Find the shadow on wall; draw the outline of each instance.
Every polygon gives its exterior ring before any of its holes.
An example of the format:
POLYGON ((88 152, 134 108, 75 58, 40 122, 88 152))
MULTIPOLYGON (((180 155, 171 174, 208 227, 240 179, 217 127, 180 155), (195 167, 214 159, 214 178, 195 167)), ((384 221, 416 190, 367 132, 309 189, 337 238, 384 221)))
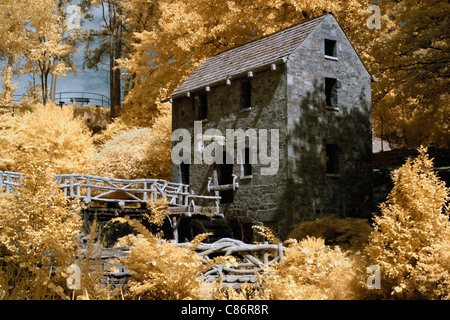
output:
POLYGON ((332 214, 355 217, 369 217, 374 210, 372 199, 372 140, 371 111, 363 90, 355 100, 355 105, 350 107, 340 106, 336 109, 327 107, 323 86, 316 82, 313 91, 308 92, 297 106, 292 104, 288 106, 288 112, 293 119, 290 124, 288 155, 288 174, 289 186, 279 204, 280 208, 286 212, 286 220, 279 227, 279 233, 288 234, 299 222, 323 217, 332 214))

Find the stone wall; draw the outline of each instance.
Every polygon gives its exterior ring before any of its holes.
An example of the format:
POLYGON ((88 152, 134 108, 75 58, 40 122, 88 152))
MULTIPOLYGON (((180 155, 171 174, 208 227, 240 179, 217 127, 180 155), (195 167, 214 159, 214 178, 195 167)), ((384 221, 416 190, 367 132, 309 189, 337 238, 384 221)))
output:
POLYGON ((312 32, 309 36, 289 59, 287 78, 289 146, 288 152, 289 190, 284 198, 286 217, 279 227, 284 235, 301 221, 315 219, 334 213, 346 216, 366 216, 370 207, 371 173, 371 153, 372 137, 371 133, 370 84, 370 76, 343 32, 331 16, 326 18, 316 30, 312 32), (325 100, 325 77, 336 78, 338 82, 336 108, 327 106, 325 100), (338 173, 326 174, 326 144, 337 146, 338 173), (336 40, 336 58, 324 57, 324 38, 336 40))
MULTIPOLYGON (((268 167, 259 163, 252 166, 252 177, 239 180, 240 187, 234 192, 233 203, 223 204, 221 208, 228 219, 243 217, 250 221, 273 221, 279 213, 278 208, 279 199, 284 195, 287 181, 287 164, 286 125, 287 121, 286 106, 286 71, 284 65, 278 65, 276 70, 264 70, 254 73, 252 80, 252 109, 241 109, 240 102, 240 81, 248 80, 247 76, 232 80, 231 85, 223 85, 212 88, 208 95, 208 119, 202 122, 203 131, 212 128, 219 129, 224 136, 227 129, 241 129, 245 131, 250 128, 261 129, 279 129, 279 146, 280 154, 278 175, 260 175, 261 167, 268 167)), ((188 128, 193 135, 193 123, 195 119, 196 112, 192 102, 192 97, 177 98, 173 103, 173 131, 177 128, 188 128)), ((195 193, 208 194, 207 189, 208 177, 214 177, 214 170, 218 170, 218 165, 196 164, 190 164, 190 183, 195 193)), ((180 169, 178 165, 173 165, 173 181, 181 183, 180 169)), ((241 177, 241 165, 233 164, 233 173, 241 177)), ((239 152, 235 143, 235 155, 239 152)), ((248 139, 245 147, 249 147, 248 139)))

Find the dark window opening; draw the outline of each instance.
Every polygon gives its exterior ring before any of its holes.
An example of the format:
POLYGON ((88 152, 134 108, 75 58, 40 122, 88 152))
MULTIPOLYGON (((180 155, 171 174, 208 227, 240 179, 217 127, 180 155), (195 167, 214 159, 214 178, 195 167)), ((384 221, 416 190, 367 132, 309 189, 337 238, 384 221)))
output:
POLYGON ((335 144, 327 144, 326 147, 326 173, 329 174, 339 174, 339 157, 338 146, 335 144))
POLYGON ((190 169, 190 165, 186 163, 182 162, 180 165, 181 183, 189 185, 190 169))
POLYGON ((251 176, 252 174, 252 166, 250 156, 250 148, 245 148, 244 151, 244 157, 243 172, 243 176, 251 176))
MULTIPOLYGON (((222 164, 218 164, 218 168, 217 172, 218 176, 218 185, 227 185, 233 183, 233 164, 231 161, 227 161, 227 155, 225 151, 223 155, 224 163, 222 164)), ((220 202, 221 204, 232 203, 234 199, 234 192, 231 188, 231 190, 218 191, 221 198, 220 202)))
POLYGON ((325 39, 325 55, 330 56, 336 57, 336 40, 325 39))
POLYGON ((201 94, 199 94, 194 97, 195 104, 197 111, 197 120, 205 120, 207 119, 208 111, 207 94, 205 93, 201 94))
POLYGON ((337 107, 337 79, 333 78, 325 78, 325 87, 326 105, 329 107, 337 107))
POLYGON ((241 85, 241 108, 244 109, 251 108, 252 89, 252 85, 251 81, 242 81, 240 85, 241 85))

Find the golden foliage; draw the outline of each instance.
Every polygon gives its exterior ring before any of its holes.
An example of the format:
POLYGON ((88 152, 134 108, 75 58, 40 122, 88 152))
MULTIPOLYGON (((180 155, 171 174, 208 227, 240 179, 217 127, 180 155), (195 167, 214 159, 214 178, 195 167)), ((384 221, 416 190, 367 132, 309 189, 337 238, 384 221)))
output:
POLYGON ((338 245, 344 249, 352 249, 356 250, 361 249, 366 245, 372 229, 369 223, 366 219, 349 217, 345 218, 341 218, 335 215, 330 215, 323 218, 310 221, 301 222, 288 236, 287 238, 295 239, 300 241, 308 236, 310 236, 324 239, 327 245, 338 245))
POLYGON ((106 141, 94 157, 91 163, 91 172, 96 175, 127 179, 152 178, 170 180, 171 176, 171 119, 169 115, 165 114, 157 119, 152 128, 144 128, 136 127, 128 129, 123 129, 124 124, 120 121, 113 124, 97 141, 103 141, 111 134, 111 139, 106 141))
POLYGON ((37 105, 33 111, 24 113, 12 118, 8 118, 0 131, 2 135, 0 139, 0 146, 2 150, 0 157, 2 166, 0 169, 18 171, 26 174, 30 163, 37 163, 50 166, 55 174, 66 173, 81 173, 86 171, 94 150, 90 133, 80 119, 74 117, 72 108, 62 108, 50 103, 46 105, 37 105))
POLYGON ((280 300, 295 300, 312 299, 316 300, 331 299, 355 299, 358 285, 358 280, 357 276, 358 271, 351 259, 337 247, 333 248, 326 246, 323 239, 311 237, 307 238, 299 242, 292 240, 282 261, 275 264, 268 269, 263 279, 263 285, 269 292, 271 299, 280 300))
POLYGON ((119 134, 114 136, 109 140, 105 142, 102 149, 93 156, 91 163, 91 173, 98 176, 127 179, 147 178, 146 165, 145 166, 147 146, 152 131, 148 128, 133 128, 128 130, 123 131, 119 134))
POLYGON ((448 18, 446 14, 450 9, 450 2, 441 0, 434 2, 431 7, 428 3, 419 1, 405 2, 378 1, 382 15, 382 25, 380 30, 373 33, 377 36, 370 47, 371 63, 372 74, 380 80, 372 85, 373 99, 373 116, 374 132, 397 147, 417 148, 422 145, 446 148, 450 147, 450 134, 448 116, 450 109, 448 89, 448 54, 449 34, 443 30, 448 30, 448 18))
POLYGON ((93 106, 76 106, 76 104, 73 108, 74 115, 76 118, 80 118, 92 134, 99 134, 107 129, 110 122, 110 111, 107 107, 93 106))
MULTIPOLYGON (((23 286, 23 298, 41 298, 41 293, 37 294, 36 290, 48 291, 63 298, 67 298, 60 283, 63 278, 63 271, 75 257, 75 236, 81 232, 81 221, 78 212, 80 203, 76 200, 68 200, 58 188, 54 186, 53 173, 48 167, 42 167, 35 163, 29 163, 34 170, 30 170, 28 177, 23 178, 23 185, 17 188, 17 194, 7 195, 0 195, 0 242, 4 247, 7 253, 2 259, 2 267, 4 262, 8 268, 15 268, 22 275, 7 281, 12 282, 18 281, 17 285, 23 286), (50 273, 53 267, 54 275, 50 273)), ((5 270, 1 268, 0 273, 5 270)))
POLYGON ((205 295, 203 283, 199 277, 199 272, 202 268, 201 258, 195 251, 177 246, 170 243, 161 243, 160 239, 155 237, 151 238, 147 237, 143 239, 137 239, 137 243, 133 248, 128 258, 125 259, 125 264, 132 274, 133 278, 128 283, 130 292, 138 299, 161 300, 171 300, 200 299, 205 295))
POLYGON ((166 199, 158 199, 155 204, 153 201, 147 201, 147 208, 149 209, 150 213, 151 214, 145 214, 144 217, 146 217, 149 222, 157 226, 162 226, 166 217, 167 212, 169 203, 170 202, 166 199))
POLYGON ((399 298, 423 298, 434 299, 449 298, 450 289, 449 266, 449 252, 450 226, 447 208, 446 204, 449 199, 449 191, 433 170, 433 163, 426 153, 426 148, 420 148, 418 157, 414 159, 408 159, 406 163, 392 174, 394 186, 386 202, 380 205, 381 215, 375 218, 374 230, 370 236, 370 240, 367 251, 373 263, 380 266, 384 280, 384 292, 388 297, 399 298))
POLYGON ((123 131, 130 129, 121 119, 122 118, 114 118, 113 121, 106 126, 105 130, 103 130, 99 133, 94 134, 93 138, 94 140, 94 144, 100 147, 102 147, 106 141, 110 140, 113 137, 117 135, 123 131))
POLYGON ((253 225, 252 228, 261 236, 265 238, 266 238, 269 243, 276 244, 281 243, 281 241, 279 238, 271 228, 264 226, 257 225, 253 225))
POLYGON ((216 283, 218 284, 213 284, 213 288, 211 291, 211 295, 214 300, 266 300, 270 299, 269 290, 258 287, 252 284, 246 282, 242 284, 241 288, 235 289, 230 286, 223 288, 221 282, 216 283))
POLYGON ((138 221, 127 218, 117 218, 113 220, 130 223, 141 235, 134 237, 129 235, 126 242, 134 244, 129 256, 123 260, 127 268, 132 273, 132 278, 128 283, 129 289, 134 299, 163 300, 171 300, 202 299, 207 293, 206 288, 199 276, 200 272, 205 268, 201 258, 192 248, 186 248, 174 245, 170 242, 162 242, 160 238, 154 236, 138 221))

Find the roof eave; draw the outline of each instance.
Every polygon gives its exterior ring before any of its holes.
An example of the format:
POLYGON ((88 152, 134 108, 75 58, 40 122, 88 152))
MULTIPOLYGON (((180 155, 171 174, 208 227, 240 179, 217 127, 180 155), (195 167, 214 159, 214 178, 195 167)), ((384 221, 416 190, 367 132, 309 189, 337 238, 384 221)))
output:
POLYGON ((172 94, 170 97, 160 101, 162 103, 171 102, 175 99, 188 96, 192 93, 200 91, 208 87, 212 88, 212 87, 221 85, 226 84, 226 81, 246 76, 250 72, 257 72, 265 70, 270 69, 273 64, 278 65, 285 64, 289 56, 287 56, 271 62, 255 68, 250 68, 238 73, 230 75, 228 77, 212 83, 191 89, 172 94))

